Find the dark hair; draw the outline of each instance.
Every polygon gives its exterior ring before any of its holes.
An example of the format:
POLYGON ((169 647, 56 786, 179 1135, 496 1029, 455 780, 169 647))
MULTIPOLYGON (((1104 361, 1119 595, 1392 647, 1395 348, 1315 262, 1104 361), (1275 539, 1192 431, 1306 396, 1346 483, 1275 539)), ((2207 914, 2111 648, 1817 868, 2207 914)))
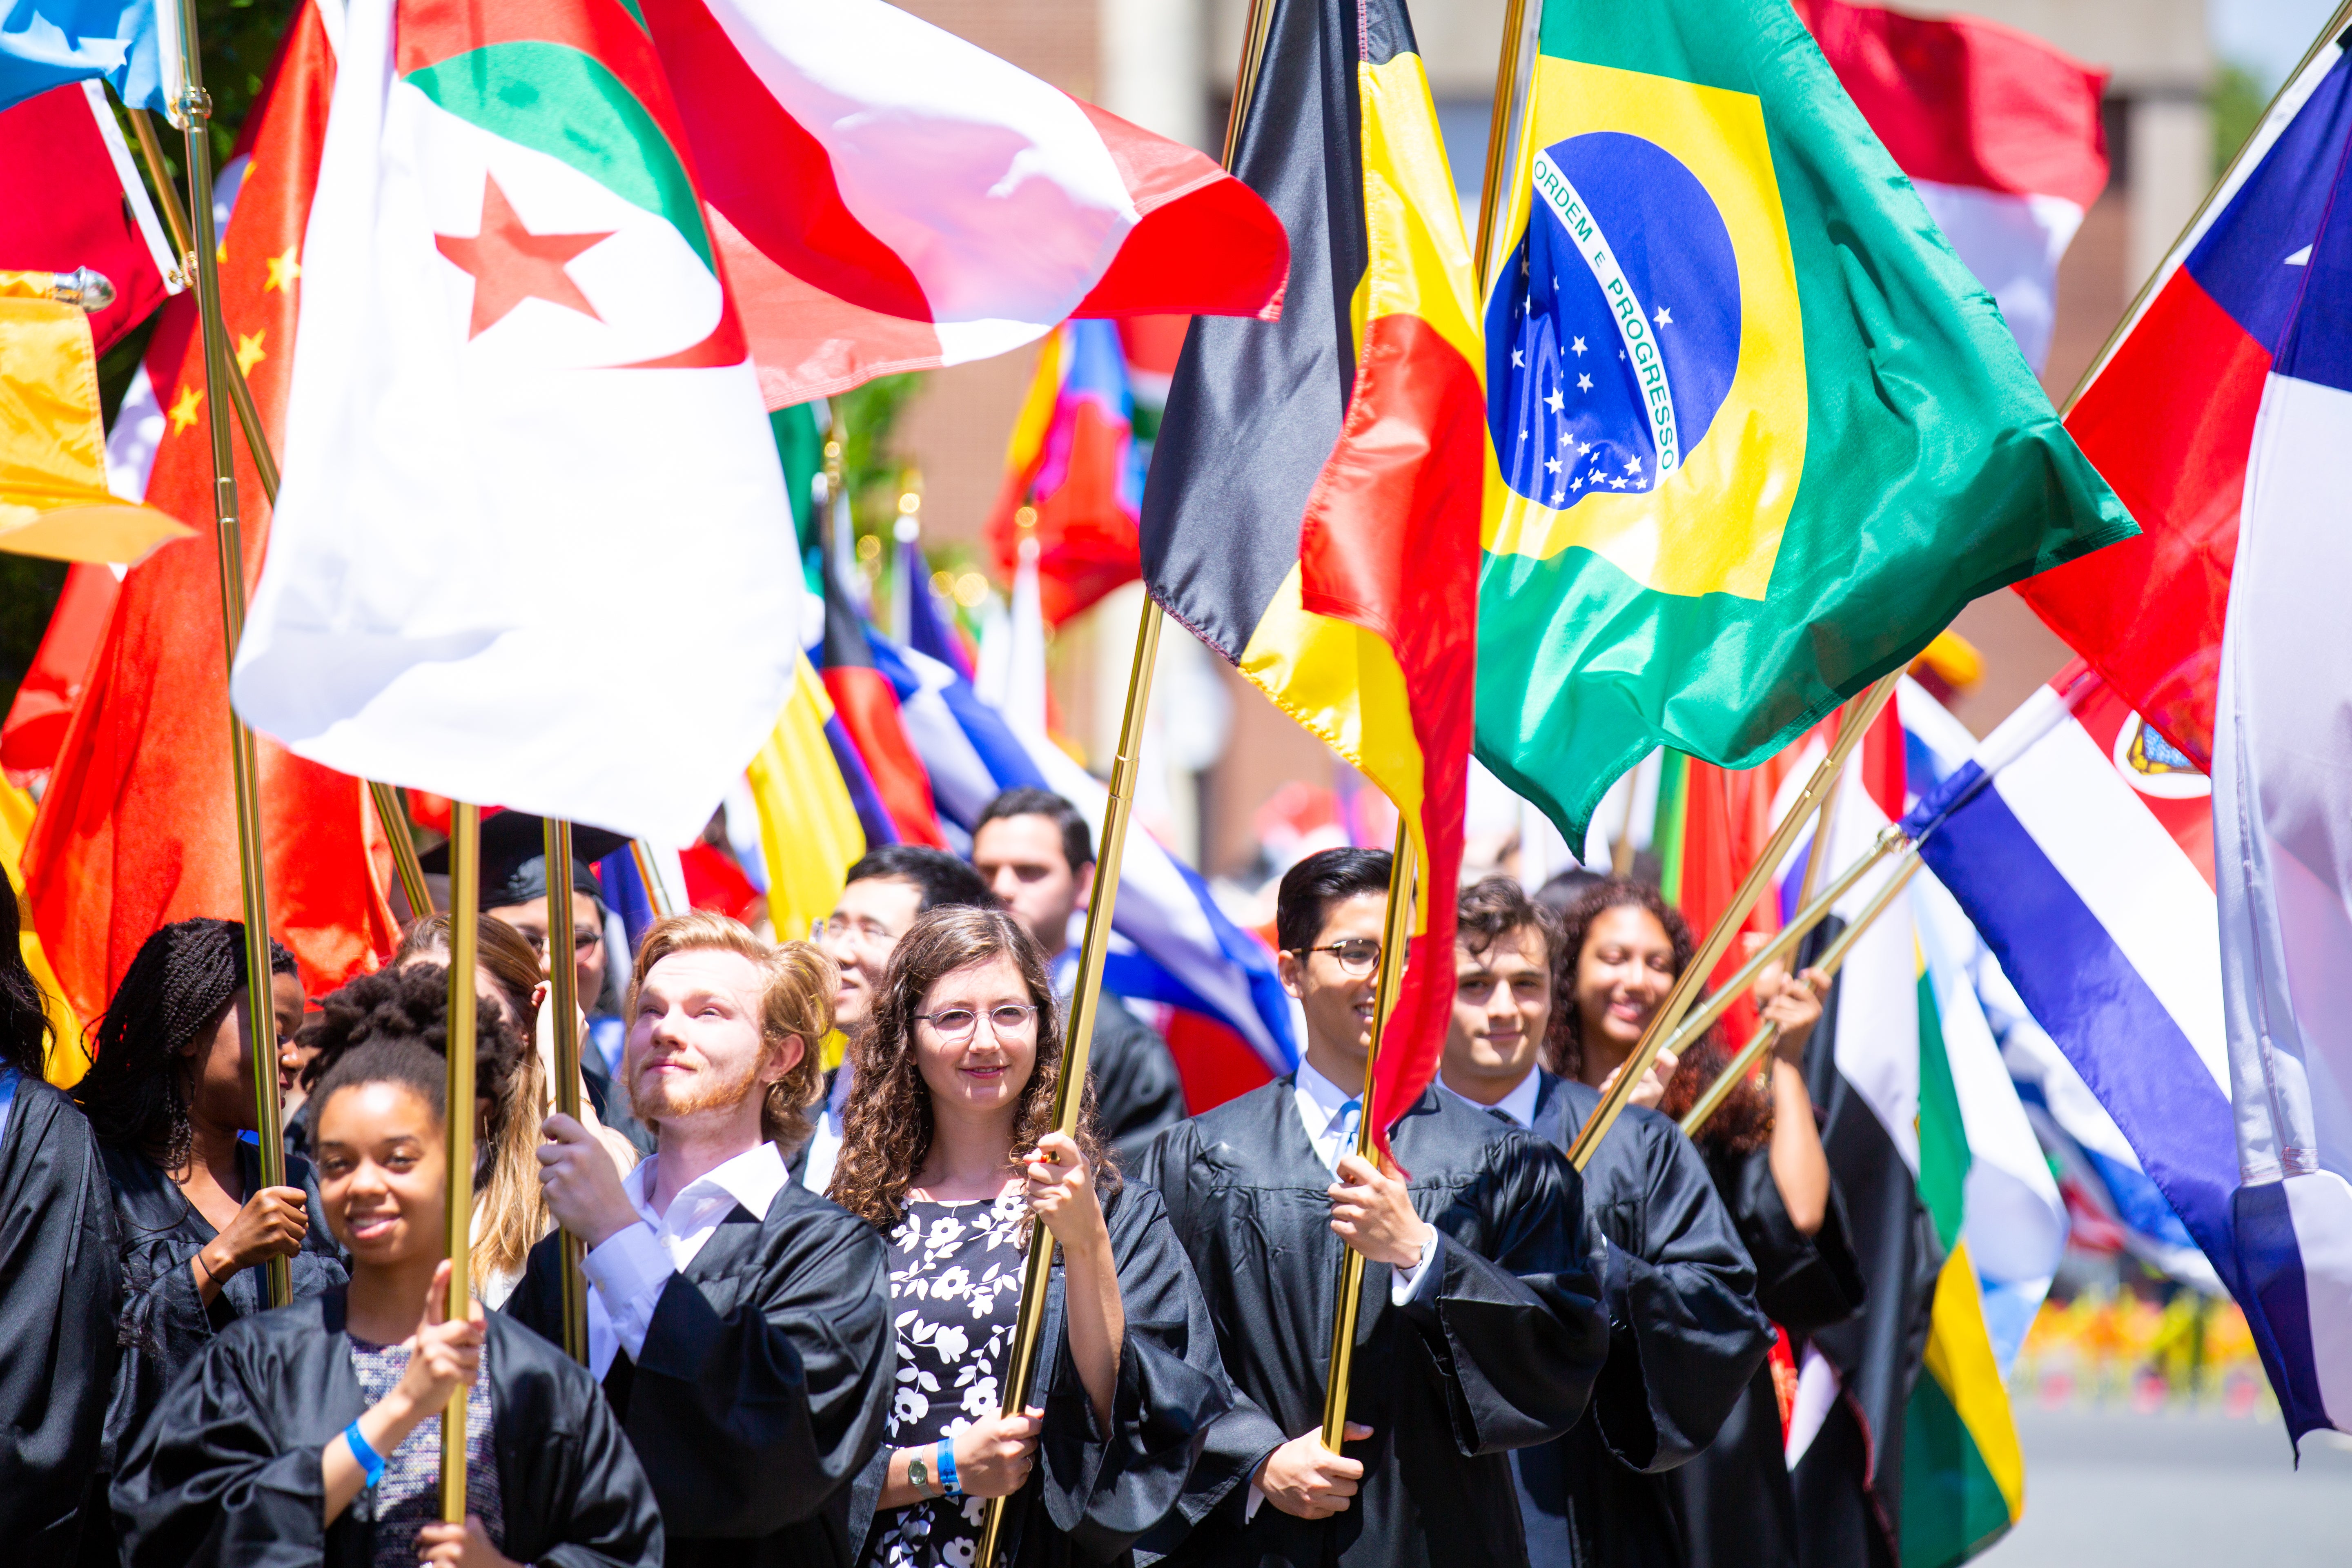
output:
POLYGON ((863 856, 847 870, 844 885, 879 879, 912 882, 921 893, 919 914, 950 906, 996 910, 1002 903, 969 863, 944 850, 919 845, 900 844, 879 847, 863 856))
MULTIPOLYGON (((446 1064, 449 974, 446 965, 415 964, 362 976, 324 998, 318 1025, 318 1052, 303 1071, 303 1081, 318 1108, 312 1114, 315 1130, 329 1088, 356 1080, 338 1077, 342 1063, 380 1042, 412 1043, 446 1064)), ((478 1009, 476 1035, 476 1093, 478 1106, 487 1112, 488 1125, 477 1146, 485 1159, 499 1147, 508 1112, 509 1081, 520 1068, 526 1046, 502 1014, 478 1009)), ((437 1111, 446 1114, 445 1100, 437 1094, 430 1098, 437 1111)))
POLYGON ((376 1034, 341 1053, 313 1093, 313 1100, 321 1110, 332 1095, 344 1089, 379 1082, 395 1084, 409 1089, 429 1107, 436 1121, 446 1121, 446 1070, 445 1058, 415 1038, 376 1034))
POLYGON ((1386 896, 1391 873, 1391 854, 1386 850, 1355 847, 1333 847, 1309 855, 1292 866, 1280 880, 1276 907, 1277 946, 1284 952, 1297 952, 1312 946, 1320 933, 1332 904, 1367 892, 1386 896))
MULTIPOLYGON (((188 1063, 181 1059, 192 1043, 217 1030, 247 983, 245 929, 239 922, 197 917, 168 924, 152 932, 136 952, 95 1031, 96 1054, 89 1069, 74 1087, 73 1095, 102 1143, 139 1152, 168 1171, 182 1169, 190 1154, 188 1063)), ((271 942, 272 973, 299 973, 293 956, 281 944, 271 942)))
POLYGON ((0 870, 0 1066, 13 1067, 28 1079, 43 1077, 53 1030, 37 982, 34 979, 21 946, 22 911, 16 888, 4 870, 0 870))
POLYGON ((1024 816, 1046 817, 1059 828, 1064 857, 1072 874, 1095 859, 1088 821, 1071 802, 1055 793, 1034 786, 1018 786, 1000 792, 983 809, 971 829, 976 842, 979 830, 992 821, 1024 816))
POLYGON ((1564 919, 1589 889, 1608 880, 1606 874, 1575 867, 1563 869, 1551 877, 1533 894, 1533 900, 1558 918, 1564 919))
MULTIPOLYGON (((1582 1066, 1581 1017, 1576 996, 1576 973, 1593 922, 1610 909, 1634 907, 1657 919, 1673 948, 1673 974, 1678 979, 1693 959, 1696 944, 1687 921, 1656 888, 1632 879, 1611 877, 1590 888, 1568 913, 1553 965, 1555 1003, 1546 1045, 1553 1070, 1570 1079, 1580 1077, 1582 1066)), ((1768 1142, 1772 1127, 1771 1100, 1750 1080, 1738 1086, 1701 1131, 1697 1141, 1735 1152, 1748 1152, 1768 1142)), ((1718 1025, 1683 1055, 1658 1109, 1679 1120, 1727 1065, 1732 1054, 1718 1025)))
MULTIPOLYGON (((927 1159, 936 1130, 931 1100, 914 1047, 915 1016, 933 985, 945 975, 1003 955, 1013 957, 1037 1013, 1034 1065, 1018 1102, 1012 1135, 1013 1152, 1030 1150, 1052 1129, 1052 1104, 1065 1043, 1062 1017, 1051 987, 1042 950, 1024 925, 1002 910, 950 908, 920 917, 898 942, 884 977, 871 1027, 861 1046, 844 1125, 843 1144, 828 1196, 887 1233, 903 1218, 905 1195, 927 1159)), ((1097 1194, 1107 1196, 1120 1185, 1116 1162, 1101 1144, 1090 1074, 1074 1141, 1096 1173, 1097 1194)))
POLYGON ((1545 963, 1549 965, 1560 948, 1561 927, 1558 917, 1528 896, 1515 879, 1492 875, 1461 892, 1457 901, 1456 944, 1481 956, 1496 942, 1512 931, 1533 928, 1545 942, 1545 963))

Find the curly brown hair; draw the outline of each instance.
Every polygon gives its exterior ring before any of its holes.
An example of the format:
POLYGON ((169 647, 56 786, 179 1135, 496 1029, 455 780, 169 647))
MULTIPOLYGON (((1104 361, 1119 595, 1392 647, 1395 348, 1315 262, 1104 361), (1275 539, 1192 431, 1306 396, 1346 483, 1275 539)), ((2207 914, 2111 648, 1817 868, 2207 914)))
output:
MULTIPOLYGON (((1636 908, 1651 915, 1666 933, 1673 951, 1673 974, 1678 979, 1694 957, 1696 944, 1687 921, 1654 887, 1628 878, 1612 877, 1588 889, 1565 915, 1563 937, 1554 954, 1555 1003, 1545 1047, 1553 1070, 1569 1079, 1582 1078, 1581 1012, 1577 1003, 1576 974, 1593 923, 1609 909, 1636 908)), ((1698 1133, 1698 1142, 1731 1153, 1745 1153, 1766 1144, 1773 1128, 1770 1097, 1751 1079, 1738 1086, 1698 1133)), ((1724 1069, 1734 1053, 1717 1026, 1683 1055, 1658 1109, 1678 1120, 1724 1069)))
MULTIPOLYGON (((914 1045, 916 1016, 934 984, 950 973, 1006 955, 1014 960, 1036 1012, 1037 1041, 1034 1067, 1018 1101, 1008 1153, 1031 1149, 1053 1128, 1053 1101, 1065 1047, 1063 1017, 1051 988, 1043 952, 1024 927, 1003 910, 950 906, 921 915, 901 938, 890 959, 869 1028, 858 1045, 839 1157, 828 1196, 886 1233, 903 1219, 905 1196, 928 1158, 935 1133, 934 1111, 914 1045)), ((1100 1140, 1091 1074, 1084 1089, 1075 1142, 1095 1173, 1097 1194, 1107 1197, 1121 1184, 1116 1163, 1100 1140)))

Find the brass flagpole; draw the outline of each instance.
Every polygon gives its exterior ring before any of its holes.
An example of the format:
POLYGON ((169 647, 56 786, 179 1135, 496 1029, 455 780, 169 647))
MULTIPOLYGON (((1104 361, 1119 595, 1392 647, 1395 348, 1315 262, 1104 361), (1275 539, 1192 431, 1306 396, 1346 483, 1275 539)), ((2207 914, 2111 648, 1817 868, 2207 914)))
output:
MULTIPOLYGON (((1394 847, 1370 1028, 1361 1088, 1354 1152, 1361 1159, 1371 1160, 1376 1129, 1374 1093, 1376 1067, 1384 1033, 1405 964, 1414 899, 1414 851, 1408 821, 1401 814, 1394 847)), ((1342 1246, 1339 1292, 1332 1326, 1322 1430, 1322 1446, 1334 1454, 1341 1452, 1351 1377, 1353 1343, 1359 1317, 1366 1258, 1353 1247, 1342 1246)))
POLYGON ((1648 1071, 1766 886, 1780 861, 1844 766, 1846 760, 1892 696, 1902 673, 1899 668, 1879 679, 1854 708, 1852 722, 1841 729, 1840 735, 1759 857, 1716 925, 1685 969, 1609 1089, 1579 1131, 1569 1151, 1570 1162, 1581 1171, 1648 1071))
MULTIPOLYGON (((1885 885, 1828 947, 1814 966, 1832 979, 1857 941, 1890 905, 1922 864, 1916 846, 1913 844, 1896 864, 1885 885)), ((1764 1026, 1701 1096, 1679 1123, 1685 1137, 1694 1137, 1740 1081, 1751 1073, 1775 1044, 1780 1032, 1777 1022, 1764 1026)))
MULTIPOLYGON (((553 1010, 555 1104, 559 1112, 577 1121, 581 1117, 580 1016, 572 941, 572 834, 571 822, 551 817, 543 820, 543 849, 547 870, 547 956, 550 988, 548 1005, 553 1010)), ((562 1265, 560 1271, 562 1342, 565 1351, 584 1366, 588 1361, 587 1307, 581 1268, 585 1247, 571 1230, 558 1227, 562 1265)))
MULTIPOLYGON (((432 914, 433 904, 407 824, 406 814, 393 785, 371 780, 367 786, 394 857, 395 870, 414 921, 432 914)), ((157 195, 162 216, 181 261, 183 278, 193 269, 195 247, 177 192, 167 174, 156 132, 146 110, 133 108, 126 111, 157 195)), ((278 491, 278 471, 246 376, 232 356, 221 363, 236 417, 266 500, 274 508, 278 491)))
MULTIPOLYGON (((1147 711, 1162 619, 1159 607, 1147 593, 1139 627, 1128 699, 1112 773, 1081 951, 1054 1099, 1054 1123, 1065 1136, 1075 1133, 1082 1105, 1103 969, 1111 933, 1126 838, 1131 816, 1147 711)), ((1018 1415, 1024 1408, 1036 1363, 1054 1241, 1041 1225, 1032 1231, 1001 1413, 1018 1415)), ((975 1565, 989 1568, 995 1563, 1007 1498, 990 1499, 975 1565)))
MULTIPOLYGON (((180 18, 182 65, 186 79, 175 106, 184 129, 193 244, 187 265, 197 295, 215 488, 215 508, 226 674, 232 668, 246 614, 244 556, 229 413, 222 402, 232 363, 223 318, 214 225, 209 137, 210 100, 204 90, 194 0, 175 0, 180 18)), ((264 1186, 284 1185, 284 1147, 277 1075, 278 1047, 271 986, 270 944, 253 733, 231 708, 229 718, 234 802, 237 826, 247 979, 259 1178, 264 1186)), ((282 1256, 267 1264, 267 1291, 272 1306, 290 1300, 290 1273, 282 1256)))
MULTIPOLYGON (((449 863, 451 875, 446 1114, 447 1247, 451 1268, 446 1304, 448 1317, 456 1321, 470 1311, 470 1227, 473 1206, 474 1130, 476 1116, 476 977, 478 923, 478 805, 459 802, 453 806, 449 863)), ((441 1521, 463 1525, 467 1517, 466 1387, 456 1391, 442 1413, 441 1521)))
MULTIPOLYGON (((1055 1101, 1055 1124, 1066 1133, 1076 1129, 1129 822, 1163 613, 1146 587, 1095 872, 1055 1101)), ((1034 1375, 1053 1244, 1049 1235, 1034 1237, 1025 1268, 1003 1413, 1021 1413, 1034 1375)), ((1264 59, 1276 0, 1251 0, 1249 20, 1222 161, 1230 172, 1264 59)), ((989 1501, 974 1568, 995 1568, 1007 1500, 1001 1497, 989 1501)), ((830 499, 838 492, 843 428, 837 420, 825 451, 830 499)), ((829 532, 823 541, 829 554, 835 544, 829 532)))

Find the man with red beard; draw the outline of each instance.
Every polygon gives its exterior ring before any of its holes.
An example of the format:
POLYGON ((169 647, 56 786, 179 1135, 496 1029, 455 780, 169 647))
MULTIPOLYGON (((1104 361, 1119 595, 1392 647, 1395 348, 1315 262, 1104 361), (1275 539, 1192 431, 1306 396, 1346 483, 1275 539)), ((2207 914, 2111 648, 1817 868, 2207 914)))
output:
MULTIPOLYGON (((586 1246, 590 1361, 651 1479, 666 1521, 668 1563, 848 1568, 848 1485, 878 1444, 893 1377, 886 1247, 872 1227, 788 1179, 782 1150, 802 1140, 822 1080, 814 1049, 831 1026, 835 966, 810 943, 772 947, 727 917, 693 910, 658 921, 644 939, 627 1005, 624 1080, 637 1117, 656 1131, 660 1149, 624 1179, 577 1121, 553 1115, 540 1156, 550 1212, 586 1246)), ((553 1236, 540 1244, 508 1311, 550 1338, 561 1338, 560 1247, 553 1236)))

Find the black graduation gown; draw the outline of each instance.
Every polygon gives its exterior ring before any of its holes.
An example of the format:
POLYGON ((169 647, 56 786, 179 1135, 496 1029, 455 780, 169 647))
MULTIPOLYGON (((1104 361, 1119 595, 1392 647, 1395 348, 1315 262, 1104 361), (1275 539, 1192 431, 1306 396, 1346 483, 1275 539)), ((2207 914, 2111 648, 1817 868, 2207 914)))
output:
MULTIPOLYGON (((1669 1477, 1693 1568, 1798 1568, 1797 1511, 1770 1366, 1760 1365, 1711 1445, 1669 1477)), ((1833 1181, 1822 1226, 1809 1237, 1790 1219, 1770 1170, 1769 1146, 1740 1154, 1711 1148, 1702 1152, 1717 1189, 1758 1269, 1758 1304, 1801 1346, 1805 1335, 1851 1317, 1863 1304, 1865 1286, 1847 1234, 1843 1201, 1833 1181)))
POLYGON ((1346 1511, 1319 1522, 1297 1519, 1266 1503, 1244 1521, 1250 1480, 1265 1457, 1288 1438, 1319 1427, 1342 1245, 1329 1229, 1329 1174, 1299 1120, 1292 1080, 1286 1077, 1171 1130, 1148 1153, 1137 1175, 1159 1189, 1210 1303, 1236 1405, 1215 1426, 1176 1512, 1143 1543, 1186 1563, 1411 1568, 1524 1563, 1524 1540, 1507 1451, 1556 1438, 1580 1416, 1607 1350, 1607 1323, 1580 1247, 1580 1182, 1555 1150, 1433 1089, 1392 1130, 1416 1210, 1444 1235, 1437 1273, 1404 1308, 1393 1304, 1390 1266, 1366 1266, 1349 1413, 1375 1435, 1347 1448, 1367 1467, 1360 1492, 1346 1511))
MULTIPOLYGON (((879 1443, 893 1384, 895 1349, 888 1319, 887 1248, 873 1228, 824 1198, 787 1182, 761 1217, 736 1205, 688 1267, 666 1284, 636 1361, 621 1350, 603 1382, 605 1392, 648 1475, 668 1527, 667 1561, 676 1568, 723 1563, 734 1568, 848 1568, 854 1549, 848 1523, 850 1485, 879 1443)), ((524 1278, 504 1310, 554 1342, 561 1339, 560 1232, 533 1247, 524 1278)))
POLYGON ((94 1137, 82 1112, 54 1087, 26 1077, 19 1079, 0 1140, 0 1535, 9 1562, 39 1568, 73 1560, 86 1479, 99 1461, 108 1400, 118 1359, 116 1320, 121 1302, 121 1274, 111 1194, 94 1137))
MULTIPOLYGON (((127 1568, 370 1568, 375 1540, 371 1494, 365 1492, 326 1527, 320 1450, 367 1408, 344 1332, 345 1295, 341 1289, 235 1323, 210 1342, 125 1455, 111 1497, 127 1568)), ((518 1562, 571 1568, 661 1563, 662 1521, 647 1479, 588 1373, 524 1328, 490 1312, 486 1324, 506 1555, 518 1562)))
POLYGON ((1116 995, 1107 991, 1101 994, 1088 1061, 1101 1136, 1125 1168, 1134 1166, 1154 1138, 1187 1116, 1181 1079, 1165 1040, 1116 995))
MULTIPOLYGON (((125 1291, 119 1331, 122 1350, 107 1418, 100 1471, 110 1473, 163 1396, 168 1383, 231 1323, 267 1310, 267 1268, 256 1265, 229 1276, 209 1304, 203 1301, 190 1265, 194 1255, 219 1234, 163 1171, 136 1152, 107 1147, 100 1151, 113 1191, 125 1291)), ((345 1285, 348 1278, 340 1248, 331 1237, 308 1161, 288 1157, 285 1184, 306 1189, 310 1219, 301 1251, 289 1261, 292 1300, 304 1301, 345 1285)), ((239 1180, 248 1194, 261 1186, 258 1149, 240 1139, 236 1148, 239 1180)))
MULTIPOLYGON (((1058 1259, 1051 1273, 1040 1342, 1048 1354, 1038 1405, 1045 1413, 1037 1466, 1008 1506, 1003 1560, 1024 1568, 1115 1561, 1175 1506, 1212 1426, 1234 1404, 1209 1310, 1159 1196, 1151 1188, 1130 1182, 1103 1202, 1126 1320, 1108 1430, 1098 1425, 1066 1341, 1064 1269, 1058 1259)), ((869 1561, 887 1519, 876 1510, 893 1449, 878 1447, 855 1485, 851 1511, 853 1538, 864 1542, 860 1562, 869 1561)))
MULTIPOLYGON (((1529 1561, 1540 1568, 1607 1564, 1613 1568, 1674 1568, 1686 1560, 1667 1475, 1707 1446, 1767 1357, 1773 1334, 1754 1299, 1755 1271, 1699 1154, 1669 1117, 1635 1105, 1610 1130, 1583 1174, 1586 1241, 1596 1274, 1605 1270, 1611 1346, 1587 1418, 1560 1441, 1514 1456, 1529 1538, 1529 1561)), ((1565 1151, 1600 1099, 1595 1089, 1543 1071, 1534 1128, 1565 1151)))

